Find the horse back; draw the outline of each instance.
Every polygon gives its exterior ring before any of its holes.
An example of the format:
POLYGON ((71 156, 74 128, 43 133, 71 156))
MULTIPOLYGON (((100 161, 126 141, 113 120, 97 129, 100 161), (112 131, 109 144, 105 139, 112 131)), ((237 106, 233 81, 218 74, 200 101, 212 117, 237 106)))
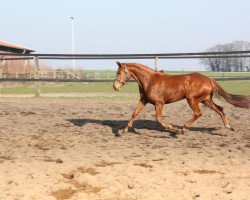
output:
POLYGON ((195 96, 199 96, 203 94, 204 92, 207 93, 211 92, 212 88, 211 83, 211 79, 203 75, 198 73, 194 73, 178 75, 172 75, 160 73, 156 73, 154 77, 152 77, 150 87, 147 93, 150 99, 155 99, 156 97, 159 101, 160 99, 166 103, 174 102, 185 98, 192 98, 195 96))

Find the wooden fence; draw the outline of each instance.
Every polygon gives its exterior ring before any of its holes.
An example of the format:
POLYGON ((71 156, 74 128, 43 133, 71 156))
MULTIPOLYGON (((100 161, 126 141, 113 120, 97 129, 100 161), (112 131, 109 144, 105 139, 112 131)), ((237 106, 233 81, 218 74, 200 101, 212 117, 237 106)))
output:
MULTIPOLYGON (((101 80, 96 76, 94 80, 90 77, 94 75, 89 75, 89 77, 85 74, 76 74, 75 72, 65 71, 56 71, 44 72, 40 69, 39 64, 39 59, 54 59, 59 60, 68 59, 72 60, 79 59, 83 59, 87 60, 91 59, 95 60, 116 59, 155 59, 155 70, 158 70, 159 59, 184 59, 217 58, 247 57, 250 57, 250 50, 246 51, 242 51, 220 52, 207 52, 185 53, 170 53, 148 54, 20 54, 16 55, 5 53, 0 53, 0 55, 11 56, 8 58, 0 58, 0 60, 21 60, 34 59, 34 71, 27 74, 10 74, 0 73, 0 81, 13 81, 17 82, 30 81, 36 82, 36 92, 35 96, 39 97, 40 86, 39 82, 87 82, 112 81, 110 80, 101 80)), ((239 80, 249 80, 250 77, 242 77, 236 79, 239 80)), ((217 79, 218 80, 226 80, 224 76, 217 79)), ((235 78, 227 78, 227 80, 236 80, 235 78)))

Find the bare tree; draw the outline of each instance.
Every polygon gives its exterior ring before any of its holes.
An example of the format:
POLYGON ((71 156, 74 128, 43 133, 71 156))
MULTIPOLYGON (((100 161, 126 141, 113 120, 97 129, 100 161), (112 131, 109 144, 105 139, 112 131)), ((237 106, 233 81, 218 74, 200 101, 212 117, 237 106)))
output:
MULTIPOLYGON (((204 58, 200 59, 201 63, 209 70, 214 71, 249 71, 250 67, 250 58, 238 57, 234 57, 236 58, 204 58)), ((250 50, 250 43, 242 41, 237 41, 223 45, 219 44, 217 45, 206 50, 209 52, 216 52, 239 51, 250 50)))

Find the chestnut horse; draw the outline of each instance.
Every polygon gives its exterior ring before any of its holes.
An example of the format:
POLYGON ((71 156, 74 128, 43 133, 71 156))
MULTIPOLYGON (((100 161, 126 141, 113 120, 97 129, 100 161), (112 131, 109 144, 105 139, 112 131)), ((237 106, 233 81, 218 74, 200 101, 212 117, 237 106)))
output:
POLYGON ((212 98, 214 93, 217 94, 231 104, 237 107, 246 108, 250 108, 250 96, 234 95, 226 92, 213 80, 201 74, 197 73, 178 75, 169 75, 162 72, 158 72, 141 64, 133 63, 121 63, 117 62, 118 68, 116 79, 113 86, 114 90, 118 90, 128 82, 131 77, 136 80, 139 86, 140 98, 139 102, 127 125, 123 130, 123 133, 126 133, 133 123, 135 119, 147 103, 155 104, 156 115, 156 119, 159 124, 171 131, 184 133, 185 129, 188 129, 194 121, 198 119, 202 114, 200 109, 199 104, 202 103, 219 114, 226 128, 227 128, 233 131, 234 129, 225 115, 223 111, 223 108, 214 103, 212 98), (168 104, 174 102, 184 99, 185 97, 194 114, 192 118, 187 121, 181 131, 171 125, 164 123, 162 117, 163 108, 164 104, 168 104))

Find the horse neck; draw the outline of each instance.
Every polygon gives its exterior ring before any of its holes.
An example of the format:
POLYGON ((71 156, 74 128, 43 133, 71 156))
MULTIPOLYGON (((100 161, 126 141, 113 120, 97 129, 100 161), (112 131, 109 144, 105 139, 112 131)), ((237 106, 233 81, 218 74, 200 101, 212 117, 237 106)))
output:
POLYGON ((155 72, 151 69, 143 66, 135 65, 131 65, 131 64, 126 66, 129 71, 130 71, 132 75, 132 79, 133 78, 136 80, 140 87, 141 88, 145 90, 147 89, 150 82, 151 75, 155 72))

